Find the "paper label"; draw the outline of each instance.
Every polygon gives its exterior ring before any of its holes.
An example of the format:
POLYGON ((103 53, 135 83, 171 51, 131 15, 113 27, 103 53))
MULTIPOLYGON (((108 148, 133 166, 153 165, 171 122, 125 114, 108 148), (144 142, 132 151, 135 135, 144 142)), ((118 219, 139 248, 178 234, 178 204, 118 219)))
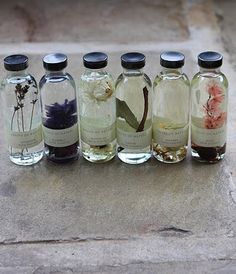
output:
POLYGON ((212 129, 206 129, 198 127, 193 124, 192 123, 191 130, 191 137, 192 143, 197 144, 195 145, 206 147, 210 147, 223 146, 226 141, 226 126, 220 127, 222 128, 212 129))
POLYGON ((120 146, 124 148, 131 149, 142 149, 147 147, 151 145, 152 139, 152 127, 151 127, 146 130, 141 132, 126 132, 119 128, 117 128, 117 141, 119 145, 120 146))
POLYGON ((36 146, 42 142, 42 128, 40 125, 39 127, 29 131, 22 132, 18 132, 8 131, 7 135, 8 143, 9 146, 18 149, 31 148, 36 146))
POLYGON ((162 146, 167 147, 177 147, 187 145, 188 141, 188 129, 189 129, 188 125, 182 128, 172 129, 166 129, 158 127, 154 128, 153 129, 153 136, 154 142, 162 146))
POLYGON ((64 147, 69 146, 75 143, 79 140, 78 126, 77 122, 76 124, 69 128, 63 129, 51 129, 44 126, 43 127, 43 135, 45 144, 56 147, 64 147))
POLYGON ((81 120, 80 128, 81 132, 81 140, 89 145, 100 146, 106 145, 112 142, 116 137, 116 127, 114 122, 111 126, 104 127, 100 127, 99 124, 95 126, 96 125, 91 125, 81 120))

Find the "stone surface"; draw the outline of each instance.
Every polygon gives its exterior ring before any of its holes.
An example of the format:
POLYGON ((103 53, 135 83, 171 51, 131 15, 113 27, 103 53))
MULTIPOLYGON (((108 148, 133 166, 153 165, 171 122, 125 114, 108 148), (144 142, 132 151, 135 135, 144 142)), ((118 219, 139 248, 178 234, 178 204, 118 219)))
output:
POLYGON ((187 239, 175 238, 164 238, 153 235, 129 240, 86 240, 82 242, 39 244, 9 245, 0 249, 1 260, 6 268, 13 268, 26 269, 34 266, 34 272, 29 272, 38 274, 45 273, 77 273, 137 273, 143 273, 159 273, 158 271, 164 273, 234 273, 235 269, 235 239, 224 237, 201 238, 193 237, 187 239))
POLYGON ((215 1, 216 5, 216 15, 221 31, 221 35, 224 45, 224 47, 226 51, 230 56, 231 61, 233 61, 234 65, 234 69, 236 66, 236 41, 234 33, 236 25, 236 23, 234 19, 235 16, 236 2, 228 0, 224 1, 215 1))
POLYGON ((130 0, 113 1, 105 0, 97 2, 96 0, 82 1, 77 1, 73 0, 69 2, 65 0, 58 0, 44 1, 30 0, 20 1, 15 0, 2 3, 1 7, 0 16, 2 21, 0 29, 1 42, 38 42, 61 41, 66 42, 70 41, 81 42, 87 41, 92 42, 96 41, 109 42, 128 43, 133 40, 138 41, 170 41, 178 41, 188 38, 188 28, 186 20, 182 20, 185 16, 182 1, 178 0, 165 2, 159 1, 144 0, 140 1, 130 0))
MULTIPOLYGON (((46 52, 61 51, 67 53, 70 61, 68 69, 76 80, 82 71, 81 57, 86 52, 92 50, 108 51, 110 63, 108 69, 116 77, 121 71, 119 58, 122 52, 136 50, 144 52, 147 57, 146 73, 153 79, 160 69, 158 55, 165 49, 181 50, 186 56, 185 70, 190 78, 197 71, 196 57, 199 52, 208 49, 219 51, 224 54, 223 70, 230 80, 229 120, 227 154, 223 161, 215 165, 204 165, 192 161, 189 154, 185 161, 176 165, 163 165, 153 159, 144 165, 132 166, 123 164, 117 159, 109 163, 98 165, 90 164, 81 158, 72 164, 60 166, 49 163, 45 160, 33 167, 22 168, 11 164, 8 159, 4 138, 0 140, 0 273, 8 274, 103 273, 208 273, 222 274, 236 273, 236 171, 236 116, 235 107, 236 101, 234 81, 235 73, 234 25, 233 21, 235 10, 233 1, 165 1, 109 1, 71 1, 69 5, 62 1, 20 1, 3 2, 0 14, 1 58, 11 53, 22 52, 29 53, 31 70, 38 81, 43 74, 41 59, 46 52)), ((0 77, 5 74, 0 67, 0 77)), ((4 134, 1 123, 1 136, 4 134)))
POLYGON ((0 274, 10 274, 14 273, 21 274, 75 274, 79 273, 88 274, 122 274, 126 273, 133 274, 151 274, 155 273, 176 274, 190 274, 206 273, 223 274, 235 274, 236 270, 236 266, 234 262, 225 260, 227 261, 216 261, 194 262, 185 262, 171 263, 173 262, 155 264, 155 263, 148 264, 144 263, 133 263, 129 265, 119 266, 87 267, 81 271, 81 267, 60 267, 40 266, 36 268, 30 267, 22 267, 14 268, 10 267, 2 269, 2 271, 0 267, 0 274))

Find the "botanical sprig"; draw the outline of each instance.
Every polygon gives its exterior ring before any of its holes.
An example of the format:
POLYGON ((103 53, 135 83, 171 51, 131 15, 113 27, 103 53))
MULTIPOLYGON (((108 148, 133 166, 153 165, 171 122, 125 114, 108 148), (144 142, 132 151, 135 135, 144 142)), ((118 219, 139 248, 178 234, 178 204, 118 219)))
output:
MULTIPOLYGON (((45 105, 46 113, 46 117, 43 123, 44 126, 51 129, 65 129, 71 127, 77 123, 77 106, 76 99, 70 101, 67 99, 65 99, 64 103, 60 104, 56 102, 56 103, 48 105, 45 105)), ((65 162, 74 157, 77 155, 77 150, 78 142, 75 142, 75 143, 69 146, 61 147, 56 147, 45 144, 47 147, 49 151, 49 155, 53 158, 54 156, 54 161, 59 162, 65 162)))
MULTIPOLYGON (((33 119, 34 112, 35 106, 38 100, 37 95, 38 95, 38 91, 36 83, 33 80, 29 79, 26 85, 19 84, 21 83, 16 84, 14 92, 15 94, 16 105, 14 107, 13 113, 12 115, 10 128, 13 132, 13 125, 15 117, 16 113, 17 115, 16 119, 18 132, 24 132, 32 129, 33 119), (30 103, 32 104, 31 114, 30 119, 29 127, 26 128, 26 124, 24 111, 23 110, 25 106, 25 101, 27 94, 28 94, 31 87, 35 88, 34 89, 33 93, 35 98, 32 99, 30 103)), ((25 149, 22 149, 21 154, 23 155, 24 150, 28 151, 28 150, 27 146, 25 149)))
POLYGON ((96 103, 103 102, 110 98, 112 96, 114 88, 113 90, 113 88, 112 83, 106 80, 99 80, 97 81, 96 81, 89 83, 88 90, 85 91, 87 92, 84 92, 83 96, 85 100, 93 101, 96 103))
POLYGON ((206 114, 205 118, 204 119, 205 128, 212 129, 218 128, 222 127, 227 118, 227 116, 226 112, 222 112, 220 106, 224 99, 224 92, 222 88, 215 82, 212 83, 208 85, 208 92, 209 96, 206 104, 204 106, 203 104, 203 109, 206 114))
POLYGON ((15 87, 15 93, 18 100, 17 101, 17 106, 21 107, 20 108, 24 107, 24 104, 21 102, 25 99, 25 95, 26 95, 28 91, 30 86, 28 85, 26 85, 22 87, 22 85, 21 84, 17 84, 15 87))
POLYGON ((76 101, 75 99, 70 101, 66 99, 63 104, 55 103, 50 105, 46 105, 45 107, 46 111, 46 118, 44 123, 44 127, 45 126, 52 129, 63 129, 68 128, 72 126, 76 123, 77 123, 77 110, 76 101))

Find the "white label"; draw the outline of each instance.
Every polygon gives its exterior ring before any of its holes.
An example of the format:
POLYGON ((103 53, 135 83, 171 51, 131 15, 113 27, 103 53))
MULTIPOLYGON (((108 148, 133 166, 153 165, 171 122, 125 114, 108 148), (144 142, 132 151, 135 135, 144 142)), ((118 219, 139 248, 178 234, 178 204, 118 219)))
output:
POLYGON ((64 147, 69 146, 77 142, 79 138, 78 129, 78 125, 76 122, 76 124, 69 128, 63 129, 51 129, 44 126, 43 127, 43 135, 45 144, 56 147, 64 147))
POLYGON ((95 126, 96 125, 91 125, 81 120, 80 128, 81 130, 81 140, 89 145, 100 146, 106 145, 113 141, 116 137, 115 130, 115 124, 114 122, 111 126, 105 127, 99 127, 99 125, 95 126))
POLYGON ((150 127, 150 128, 144 131, 140 132, 128 132, 124 131, 119 128, 117 128, 117 141, 119 145, 120 146, 124 148, 131 149, 142 149, 147 147, 151 145, 152 137, 152 127, 150 127))
POLYGON ((153 130, 153 134, 154 142, 162 146, 169 147, 177 147, 187 145, 188 141, 188 126, 183 127, 185 128, 172 129, 156 128, 153 130))
POLYGON ((29 131, 22 132, 18 132, 8 131, 7 135, 8 143, 9 146, 14 148, 21 149, 34 147, 41 143, 42 141, 42 128, 40 125, 39 127, 29 131))
POLYGON ((223 146, 226 140, 226 126, 220 127, 222 128, 212 129, 206 129, 198 127, 192 124, 191 129, 191 135, 192 143, 197 144, 195 145, 206 147, 210 147, 223 146))

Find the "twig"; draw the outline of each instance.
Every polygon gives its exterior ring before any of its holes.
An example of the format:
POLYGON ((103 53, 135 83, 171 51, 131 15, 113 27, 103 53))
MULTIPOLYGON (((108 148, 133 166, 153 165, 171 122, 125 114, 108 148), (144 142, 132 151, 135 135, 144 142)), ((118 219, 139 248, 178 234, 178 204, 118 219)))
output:
POLYGON ((144 102, 144 111, 142 119, 136 131, 136 132, 140 132, 144 130, 145 123, 147 118, 148 110, 148 91, 146 87, 143 88, 144 102))
MULTIPOLYGON (((19 112, 18 111, 19 107, 16 112, 17 112, 17 123, 18 131, 20 132, 19 118, 19 112)), ((16 91, 15 93, 17 105, 18 108, 19 105, 19 103, 16 91)))
POLYGON ((33 114, 34 110, 34 106, 36 102, 34 104, 34 101, 32 101, 32 106, 33 104, 31 114, 30 125, 29 130, 31 130, 32 126, 33 114))
POLYGON ((11 130, 13 130, 13 122, 16 111, 17 110, 14 110, 11 121, 11 130))
POLYGON ((21 106, 21 115, 22 125, 22 129, 24 133, 24 121, 23 108, 21 106))

